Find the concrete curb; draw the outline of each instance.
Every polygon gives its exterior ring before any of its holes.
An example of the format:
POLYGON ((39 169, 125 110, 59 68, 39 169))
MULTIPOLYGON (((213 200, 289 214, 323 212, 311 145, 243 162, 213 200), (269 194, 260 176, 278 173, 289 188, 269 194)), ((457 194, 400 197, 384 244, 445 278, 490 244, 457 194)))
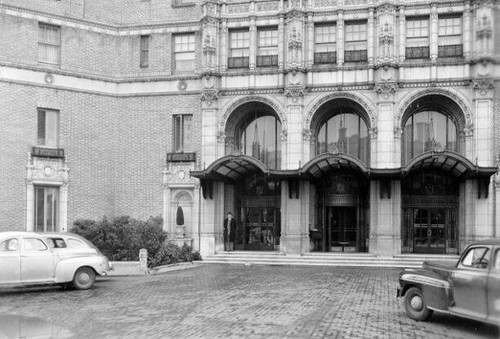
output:
POLYGON ((179 263, 161 266, 155 267, 151 269, 150 270, 150 274, 155 275, 165 273, 167 273, 171 271, 181 270, 198 267, 200 266, 200 262, 181 262, 183 263, 179 263))
POLYGON ((178 263, 167 265, 159 266, 149 269, 145 271, 141 268, 139 261, 116 261, 109 263, 113 266, 113 270, 109 271, 107 275, 110 276, 130 276, 147 275, 149 274, 154 275, 168 272, 177 270, 181 270, 200 266, 199 262, 186 262, 178 263))

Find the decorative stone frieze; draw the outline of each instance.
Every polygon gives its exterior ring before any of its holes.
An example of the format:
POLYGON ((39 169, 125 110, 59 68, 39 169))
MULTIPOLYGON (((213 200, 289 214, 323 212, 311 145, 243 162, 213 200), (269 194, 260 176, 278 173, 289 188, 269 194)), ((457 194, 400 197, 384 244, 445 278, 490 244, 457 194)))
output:
POLYGON ((337 0, 314 0, 313 2, 313 6, 316 8, 335 7, 339 4, 338 3, 337 0))
POLYGON ((198 179, 190 176, 189 172, 194 169, 194 163, 191 162, 187 163, 168 163, 164 166, 163 171, 163 187, 167 188, 173 185, 180 184, 195 184, 198 179))
POLYGON ((257 12, 258 12, 277 11, 279 8, 279 2, 277 1, 274 1, 270 2, 265 2, 257 3, 256 6, 257 12))
POLYGON ((285 89, 285 96, 292 98, 303 97, 305 94, 305 88, 302 86, 290 86, 285 89))

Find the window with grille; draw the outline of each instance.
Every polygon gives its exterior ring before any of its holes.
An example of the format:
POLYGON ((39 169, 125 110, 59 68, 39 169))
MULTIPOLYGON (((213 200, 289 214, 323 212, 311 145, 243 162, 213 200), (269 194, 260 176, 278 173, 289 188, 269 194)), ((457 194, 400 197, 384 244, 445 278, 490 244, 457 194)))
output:
POLYGON ((336 26, 333 24, 324 24, 320 25, 315 25, 315 39, 314 62, 316 64, 329 64, 336 63, 336 26))
POLYGON ((461 16, 444 16, 439 18, 438 45, 438 58, 455 57, 459 57, 463 56, 462 31, 462 20, 461 16))
POLYGON ((38 62, 58 65, 60 64, 60 50, 61 44, 60 31, 60 27, 43 24, 39 24, 38 37, 39 56, 38 58, 38 62))
POLYGON ((406 22, 406 48, 405 55, 406 59, 426 59, 430 57, 429 46, 429 18, 408 18, 406 22))
POLYGON ((149 67, 149 60, 150 40, 150 36, 148 35, 144 35, 140 37, 140 66, 141 68, 145 68, 149 67))
POLYGON ((174 142, 174 152, 193 152, 192 137, 192 115, 174 115, 174 132, 173 130, 174 137, 173 144, 174 142))
POLYGON ((180 34, 174 36, 174 70, 177 72, 187 72, 194 71, 195 65, 195 36, 193 32, 189 34, 180 34))
POLYGON ((228 68, 249 68, 249 30, 234 30, 229 32, 229 51, 228 68))
POLYGON ((34 186, 34 230, 37 232, 54 232, 58 231, 59 196, 59 189, 56 187, 52 187, 34 186))
POLYGON ((54 148, 58 147, 59 121, 59 112, 55 110, 39 109, 38 108, 37 126, 37 145, 42 146, 54 148))
POLYGON ((345 24, 345 47, 344 56, 345 62, 360 62, 367 61, 367 26, 366 22, 351 22, 345 24))
POLYGON ((257 62, 257 67, 278 66, 278 30, 274 26, 269 28, 262 28, 258 30, 258 39, 257 62))

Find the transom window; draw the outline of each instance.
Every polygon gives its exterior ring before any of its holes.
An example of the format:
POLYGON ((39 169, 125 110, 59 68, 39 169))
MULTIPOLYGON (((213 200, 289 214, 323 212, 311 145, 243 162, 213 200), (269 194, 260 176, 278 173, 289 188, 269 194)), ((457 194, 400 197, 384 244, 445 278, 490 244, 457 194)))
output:
POLYGON ((192 33, 188 34, 180 34, 174 36, 174 70, 177 72, 189 72, 194 70, 195 66, 195 35, 192 33))
POLYGON ((445 16, 443 17, 439 17, 438 51, 438 57, 459 57, 463 55, 462 32, 462 20, 461 16, 445 16))
POLYGON ((268 28, 262 28, 258 30, 258 41, 257 62, 257 66, 278 66, 278 32, 277 28, 273 27, 268 28))
POLYGON ((351 22, 345 24, 345 62, 352 62, 367 61, 367 26, 366 22, 351 22))
POLYGON ((326 121, 319 130, 317 137, 317 154, 328 152, 345 153, 349 154, 359 159, 365 163, 368 163, 369 146, 368 129, 364 120, 357 113, 341 113, 333 116, 326 121))
POLYGON ((281 166, 281 144, 280 140, 281 128, 281 123, 275 116, 267 115, 257 114, 249 116, 241 122, 237 132, 238 138, 238 148, 242 154, 249 155, 261 161, 272 169, 279 169, 281 166))
POLYGON ((408 18, 406 21, 406 59, 418 59, 429 58, 429 18, 408 18))
POLYGON ((413 114, 406 122, 403 135, 403 156, 406 164, 413 158, 424 152, 435 150, 443 151, 446 150, 458 152, 458 138, 457 125, 453 117, 436 111, 427 110, 413 114))
POLYGON ((336 63, 336 28, 335 24, 323 24, 315 26, 315 39, 314 64, 325 64, 336 63))
POLYGON ((229 53, 228 68, 245 68, 249 67, 249 30, 234 30, 229 32, 229 53))
POLYGON ((191 152, 193 149, 192 137, 193 139, 192 130, 192 115, 174 115, 174 152, 191 152))
POLYGON ((54 148, 58 148, 59 122, 59 112, 55 110, 42 109, 38 109, 37 124, 37 145, 42 146, 54 148))
POLYGON ((38 186, 34 188, 35 197, 34 202, 34 218, 35 224, 33 229, 37 232, 54 232, 58 231, 59 195, 59 189, 56 187, 46 187, 38 186))
POLYGON ((46 63, 60 65, 60 48, 61 44, 60 31, 60 27, 42 24, 40 22, 38 32, 39 32, 38 37, 39 54, 38 61, 42 63, 46 63))

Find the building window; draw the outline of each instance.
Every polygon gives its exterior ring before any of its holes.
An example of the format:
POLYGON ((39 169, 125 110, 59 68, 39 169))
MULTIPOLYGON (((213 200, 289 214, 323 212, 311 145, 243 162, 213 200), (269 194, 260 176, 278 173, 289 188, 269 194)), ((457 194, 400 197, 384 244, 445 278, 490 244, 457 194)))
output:
POLYGON ((272 169, 279 169, 281 166, 281 124, 279 120, 276 116, 261 112, 262 113, 248 114, 245 118, 241 120, 237 129, 237 148, 243 154, 251 156, 259 160, 272 169))
POLYGON ((257 67, 278 66, 278 32, 277 28, 273 27, 271 28, 263 28, 258 30, 258 39, 257 62, 257 67))
POLYGON ((431 110, 413 113, 406 122, 403 135, 403 158, 405 163, 409 163, 413 158, 425 152, 432 151, 442 151, 446 150, 456 152, 458 151, 459 141, 457 130, 457 124, 452 116, 431 110))
POLYGON ((367 26, 366 22, 353 22, 345 24, 345 52, 344 57, 346 62, 360 62, 367 61, 367 26))
POLYGON ((174 115, 174 152, 193 152, 192 135, 192 115, 174 115))
POLYGON ((39 52, 39 62, 52 64, 59 65, 60 61, 60 48, 61 44, 60 33, 60 27, 43 24, 39 24, 39 34, 38 38, 39 52))
POLYGON ((37 134, 37 145, 42 146, 54 148, 58 148, 59 122, 59 112, 54 110, 38 109, 37 134))
POLYGON ((234 30, 229 32, 229 51, 228 68, 249 68, 249 30, 234 30))
POLYGON ((59 212, 58 204, 59 202, 59 189, 56 187, 49 187, 35 186, 34 191, 34 205, 34 228, 35 232, 53 232, 58 231, 58 220, 57 216, 59 212))
POLYGON ((445 16, 443 17, 439 17, 438 49, 438 58, 455 57, 463 57, 462 30, 462 18, 459 16, 445 16))
POLYGON ((189 72, 194 70, 195 62, 195 35, 192 33, 188 34, 180 34, 174 36, 174 68, 176 72, 189 72))
POLYGON ((406 59, 424 59, 429 58, 429 18, 408 18, 406 22, 406 48, 405 55, 406 59))
POLYGON ((333 24, 327 24, 323 25, 319 25, 315 26, 315 39, 314 62, 316 64, 329 64, 336 63, 336 26, 333 24))
POLYGON ((149 67, 149 59, 150 39, 151 37, 148 35, 142 35, 144 36, 140 36, 140 66, 141 68, 145 68, 149 67))
POLYGON ((335 115, 327 120, 321 127, 317 136, 317 154, 321 154, 326 152, 343 153, 349 154, 359 159, 365 163, 368 163, 369 147, 368 128, 361 116, 355 113, 341 113, 335 115))

